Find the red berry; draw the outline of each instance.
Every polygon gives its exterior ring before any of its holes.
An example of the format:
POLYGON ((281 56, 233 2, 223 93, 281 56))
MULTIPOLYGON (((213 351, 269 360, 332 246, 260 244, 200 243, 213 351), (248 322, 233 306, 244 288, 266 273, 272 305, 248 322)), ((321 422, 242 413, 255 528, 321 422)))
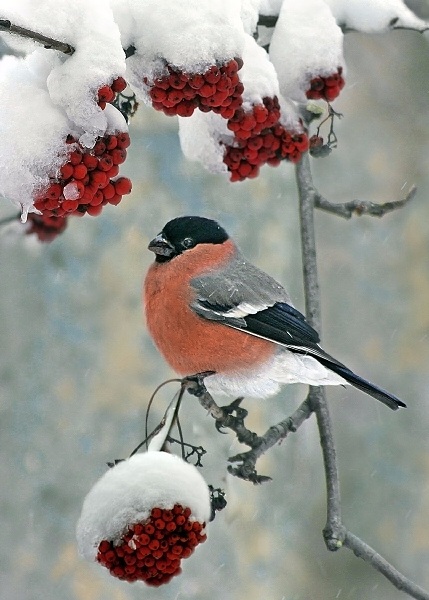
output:
POLYGON ((115 205, 119 204, 122 199, 122 196, 118 194, 116 194, 111 198, 108 200, 109 204, 115 205))
POLYGON ((110 152, 111 160, 112 158, 113 165, 117 165, 121 164, 126 161, 127 154, 126 150, 117 148, 110 152))
POLYGON ((101 213, 103 206, 100 204, 96 206, 90 205, 86 209, 88 214, 92 216, 97 216, 101 213))
POLYGON ((115 95, 111 87, 106 85, 106 86, 101 87, 98 91, 98 100, 102 102, 110 102, 114 99, 115 95))
POLYGON ((76 179, 82 180, 87 174, 87 169, 85 165, 81 163, 77 165, 76 165, 73 170, 73 177, 76 179))
POLYGON ((44 194, 45 199, 46 198, 53 199, 58 199, 60 196, 62 192, 62 188, 60 184, 56 183, 51 185, 50 186, 46 191, 44 194))
POLYGON ((84 154, 82 163, 86 166, 87 170, 92 170, 96 168, 98 164, 98 160, 95 155, 89 154, 84 154))
POLYGON ((219 81, 221 77, 221 73, 219 69, 215 66, 212 66, 204 75, 205 80, 210 84, 215 84, 219 81))
POLYGON ((124 78, 122 77, 117 77, 113 82, 111 86, 112 90, 117 93, 119 93, 123 91, 127 86, 127 84, 124 78))
POLYGON ((102 194, 104 197, 104 198, 108 200, 114 196, 116 192, 115 193, 115 188, 113 184, 112 183, 108 183, 106 187, 103 189, 102 194))
POLYGON ((167 97, 167 92, 163 89, 159 87, 153 87, 149 92, 149 94, 152 100, 156 102, 163 102, 167 97))
POLYGON ((73 175, 73 165, 69 163, 67 163, 61 167, 60 170, 61 175, 62 179, 67 180, 73 175))
POLYGON ((104 156, 100 158, 98 165, 98 168, 102 171, 108 171, 113 165, 113 161, 112 157, 106 154, 104 156))
POLYGON ((131 180, 125 177, 122 177, 113 182, 114 184, 116 194, 123 195, 128 194, 131 192, 132 186, 131 180))
POLYGON ((124 149, 130 146, 130 137, 128 133, 124 132, 123 133, 119 133, 117 136, 118 146, 120 149, 124 149))
POLYGON ((194 89, 199 89, 205 84, 205 80, 203 76, 204 75, 197 74, 190 77, 188 83, 189 86, 194 89))
POLYGON ((116 148, 117 144, 117 140, 116 136, 112 135, 109 135, 105 137, 105 139, 106 149, 109 150, 116 148))
POLYGON ((105 153, 106 149, 106 146, 104 142, 100 140, 98 141, 97 141, 93 149, 93 151, 96 156, 100 156, 105 153))

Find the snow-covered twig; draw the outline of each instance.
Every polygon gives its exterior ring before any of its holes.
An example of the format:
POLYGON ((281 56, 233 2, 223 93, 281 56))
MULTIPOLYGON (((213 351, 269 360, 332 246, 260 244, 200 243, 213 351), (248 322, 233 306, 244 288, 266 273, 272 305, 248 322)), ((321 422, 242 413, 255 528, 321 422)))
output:
POLYGON ((68 55, 72 55, 75 51, 74 47, 64 42, 59 41, 43 35, 37 32, 15 25, 6 19, 0 19, 0 31, 7 32, 28 39, 30 39, 44 46, 44 48, 57 50, 68 55))
MULTIPOLYGON (((53 49, 68 55, 72 55, 76 49, 71 45, 22 27, 17 25, 12 24, 9 20, 0 18, 0 31, 2 31, 28 39, 30 39, 42 45, 47 49, 53 49)), ((132 45, 125 49, 124 48, 125 58, 128 58, 135 54, 136 48, 132 45)))
MULTIPOLYGON (((335 551, 344 546, 352 550, 355 554, 381 573, 397 588, 417 600, 429 600, 429 594, 398 571, 385 559, 372 548, 347 529, 342 522, 340 489, 332 422, 323 388, 310 388, 309 400, 317 418, 324 463, 327 492, 327 521, 323 531, 325 542, 329 550, 335 551)), ((317 271, 317 262, 314 223, 314 211, 317 195, 313 182, 307 153, 296 167, 296 176, 299 198, 305 298, 306 302, 307 317, 310 323, 315 329, 320 331, 321 317, 321 307, 317 271)))
MULTIPOLYGON (((424 33, 429 30, 429 25, 424 27, 416 27, 400 25, 396 24, 397 20, 393 20, 388 29, 391 31, 397 30, 401 30, 414 31, 420 33, 424 33)), ((275 28, 278 18, 277 16, 269 15, 264 15, 260 14, 258 21, 258 26, 263 26, 269 28, 275 28)), ((357 32, 360 30, 342 25, 342 30, 344 34, 357 32)))

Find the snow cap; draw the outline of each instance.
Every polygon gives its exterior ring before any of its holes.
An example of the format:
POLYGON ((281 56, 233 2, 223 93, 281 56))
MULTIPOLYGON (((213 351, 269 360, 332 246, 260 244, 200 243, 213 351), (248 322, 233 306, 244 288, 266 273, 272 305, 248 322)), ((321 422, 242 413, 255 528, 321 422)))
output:
POLYGON ((153 508, 172 509, 174 505, 179 504, 192 510, 190 519, 203 523, 209 522, 211 511, 209 488, 197 468, 174 455, 163 452, 150 451, 142 454, 137 454, 119 463, 104 474, 93 487, 85 498, 80 518, 77 525, 77 537, 79 552, 89 560, 96 560, 98 547, 101 541, 108 540, 118 543, 130 525, 142 522, 149 518, 153 508))
POLYGON ((280 91, 284 96, 300 102, 306 102, 306 92, 310 86, 310 81, 316 77, 328 77, 336 73, 339 67, 345 72, 345 63, 343 55, 343 34, 336 22, 329 8, 324 0, 286 0, 282 5, 277 23, 275 27, 270 46, 270 58, 277 72, 280 84, 280 91))

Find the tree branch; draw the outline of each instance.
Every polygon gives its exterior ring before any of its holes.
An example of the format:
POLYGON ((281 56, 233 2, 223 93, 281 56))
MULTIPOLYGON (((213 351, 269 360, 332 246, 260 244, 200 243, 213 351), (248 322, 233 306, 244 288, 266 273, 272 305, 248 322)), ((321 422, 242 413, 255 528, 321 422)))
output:
POLYGON ((7 32, 28 39, 30 39, 44 46, 44 48, 49 49, 57 50, 67 55, 72 55, 75 51, 74 47, 64 42, 59 41, 28 29, 13 24, 8 19, 0 19, 0 31, 7 32))
POLYGON ((204 373, 182 379, 182 386, 192 395, 196 396, 201 404, 216 421, 216 428, 220 431, 224 429, 229 429, 235 433, 239 442, 248 446, 250 450, 229 458, 229 462, 242 463, 237 465, 227 467, 230 473, 245 480, 258 484, 270 479, 270 477, 258 474, 256 470, 256 462, 267 450, 284 439, 291 432, 296 432, 305 420, 309 418, 313 411, 310 400, 310 396, 304 401, 292 415, 272 426, 261 436, 246 428, 243 421, 247 415, 247 411, 239 406, 242 398, 237 399, 228 406, 219 407, 204 385, 204 378, 207 374, 204 373))
POLYGON ((401 199, 380 204, 369 201, 354 200, 344 203, 332 203, 323 196, 313 187, 314 199, 314 206, 317 208, 344 218, 349 219, 355 214, 359 216, 366 215, 381 217, 387 213, 403 207, 414 198, 417 191, 416 185, 412 185, 406 195, 401 199))
MULTIPOLYGON (((384 558, 354 534, 348 531, 342 522, 340 490, 332 423, 323 388, 312 387, 309 396, 311 406, 316 414, 323 456, 327 491, 327 519, 323 534, 327 548, 333 552, 344 545, 385 576, 394 586, 417 600, 429 600, 429 594, 399 572, 384 558)), ((305 154, 300 162, 296 166, 296 177, 299 197, 305 296, 308 320, 313 327, 320 331, 320 321, 321 308, 317 272, 314 221, 314 214, 318 193, 313 184, 308 154, 305 154)), ((412 197, 415 192, 414 186, 407 195, 412 197)))

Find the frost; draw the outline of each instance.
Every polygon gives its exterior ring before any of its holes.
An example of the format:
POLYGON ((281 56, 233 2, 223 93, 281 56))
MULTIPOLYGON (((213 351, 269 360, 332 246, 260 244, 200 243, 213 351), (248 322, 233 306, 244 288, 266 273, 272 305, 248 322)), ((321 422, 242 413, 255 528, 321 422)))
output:
POLYGON ((428 23, 420 19, 400 0, 325 0, 336 19, 338 24, 353 29, 364 32, 378 32, 390 29, 393 25, 418 29, 423 29, 428 27, 428 23))
POLYGON ((343 54, 343 35, 326 3, 322 0, 288 0, 283 3, 275 29, 272 37, 270 49, 270 58, 277 72, 280 84, 280 90, 283 95, 299 102, 306 102, 305 93, 312 78, 318 76, 328 76, 337 72, 338 67, 345 69, 343 54))
POLYGON ((80 195, 79 190, 75 182, 69 182, 63 189, 63 194, 65 199, 68 200, 74 200, 78 199, 80 195))
POLYGON ((86 496, 77 526, 77 537, 79 552, 88 560, 95 560, 99 543, 103 540, 118 541, 129 525, 143 521, 148 518, 153 507, 170 509, 177 503, 192 510, 191 519, 208 523, 211 513, 210 497, 208 487, 196 467, 173 455, 163 452, 147 452, 143 454, 138 454, 118 464, 103 475, 86 496))

